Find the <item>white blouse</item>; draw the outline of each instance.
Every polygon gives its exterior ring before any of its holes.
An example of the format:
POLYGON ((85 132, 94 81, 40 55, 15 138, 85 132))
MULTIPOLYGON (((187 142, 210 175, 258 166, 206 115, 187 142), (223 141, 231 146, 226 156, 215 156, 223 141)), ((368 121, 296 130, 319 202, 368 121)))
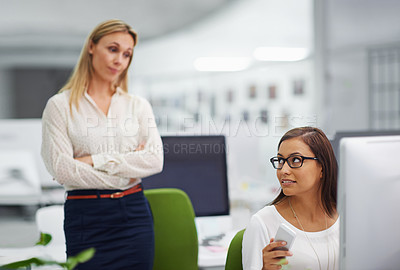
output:
POLYGON ((69 104, 70 91, 65 91, 50 98, 44 110, 42 118, 42 146, 41 153, 46 167, 55 180, 64 186, 66 190, 83 189, 127 189, 141 182, 141 178, 161 172, 163 165, 163 145, 155 121, 151 106, 145 99, 127 94, 118 88, 112 98, 107 116, 102 112, 90 96, 85 92, 79 103, 79 109, 72 105, 72 115, 69 104), (93 162, 93 167, 73 158, 91 155, 93 162), (144 150, 136 150, 140 144, 144 144, 144 150), (134 183, 129 180, 135 178, 134 183))
POLYGON ((321 269, 339 270, 339 230, 340 222, 339 217, 332 226, 325 230, 317 232, 305 232, 297 228, 283 218, 274 206, 266 206, 253 215, 244 233, 242 245, 242 261, 244 270, 261 270, 263 265, 262 251, 265 246, 269 244, 269 240, 274 237, 280 224, 283 223, 290 227, 297 234, 290 251, 293 253, 293 256, 288 256, 289 265, 283 265, 282 269, 299 270, 319 270, 321 265, 321 269))

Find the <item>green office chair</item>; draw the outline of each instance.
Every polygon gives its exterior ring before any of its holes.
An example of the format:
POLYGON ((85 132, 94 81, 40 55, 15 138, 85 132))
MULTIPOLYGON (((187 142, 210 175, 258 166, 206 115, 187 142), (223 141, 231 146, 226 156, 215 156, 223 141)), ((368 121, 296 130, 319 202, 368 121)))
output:
POLYGON ((242 244, 243 236, 245 229, 243 229, 236 233, 236 234, 232 240, 228 249, 228 253, 226 259, 225 270, 243 270, 242 261, 242 244))
POLYGON ((195 214, 190 199, 184 191, 178 189, 168 188, 162 188, 160 189, 153 189, 145 190, 144 193, 149 202, 153 216, 154 222, 155 244, 155 254, 153 270, 173 270, 180 269, 191 270, 198 269, 198 239, 195 221, 195 214))

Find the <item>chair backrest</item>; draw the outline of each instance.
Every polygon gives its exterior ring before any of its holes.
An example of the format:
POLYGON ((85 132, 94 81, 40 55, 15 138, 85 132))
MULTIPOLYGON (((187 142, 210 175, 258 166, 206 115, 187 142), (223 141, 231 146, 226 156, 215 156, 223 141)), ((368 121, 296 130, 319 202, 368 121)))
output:
POLYGON ((236 234, 232 240, 228 249, 228 253, 226 259, 225 270, 241 270, 243 269, 242 262, 242 244, 243 236, 245 229, 243 229, 236 233, 236 234))
POLYGON ((155 238, 155 254, 153 270, 167 270, 186 269, 184 270, 198 269, 198 240, 195 222, 195 216, 192 204, 186 193, 179 189, 167 188, 153 189, 145 190, 144 193, 149 202, 153 214, 155 238))

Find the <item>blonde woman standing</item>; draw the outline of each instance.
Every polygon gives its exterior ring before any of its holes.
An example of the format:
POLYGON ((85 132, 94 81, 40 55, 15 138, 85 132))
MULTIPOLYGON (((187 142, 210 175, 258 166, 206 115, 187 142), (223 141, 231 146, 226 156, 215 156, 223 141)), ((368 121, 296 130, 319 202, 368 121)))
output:
POLYGON ((154 237, 152 215, 141 187, 141 178, 161 172, 163 165, 163 153, 162 142, 156 126, 151 106, 145 99, 127 94, 127 73, 137 41, 137 34, 129 25, 119 20, 108 20, 98 25, 88 37, 81 52, 80 58, 69 80, 59 93, 50 98, 43 113, 42 122, 43 127, 42 156, 48 170, 55 180, 65 187, 67 194, 64 208, 65 212, 64 228, 66 239, 67 256, 73 256, 85 249, 94 247, 96 251, 94 258, 86 263, 78 265, 77 270, 110 269, 152 269, 154 250, 154 237))

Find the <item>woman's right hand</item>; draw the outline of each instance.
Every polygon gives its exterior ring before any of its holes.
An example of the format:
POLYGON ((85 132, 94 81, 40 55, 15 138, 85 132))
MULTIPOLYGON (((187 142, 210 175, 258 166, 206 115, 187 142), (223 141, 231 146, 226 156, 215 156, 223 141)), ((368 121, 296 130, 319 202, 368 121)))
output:
POLYGON ((288 264, 288 260, 285 257, 294 255, 289 251, 285 250, 273 250, 278 247, 282 247, 286 245, 286 242, 274 242, 274 238, 271 238, 269 244, 262 250, 263 256, 263 266, 262 270, 272 270, 281 269, 283 264, 284 265, 288 264))
POLYGON ((135 151, 139 151, 143 150, 145 146, 145 142, 143 142, 139 144, 135 150, 135 151))
POLYGON ((132 184, 138 179, 136 178, 130 178, 129 181, 128 185, 132 184))

